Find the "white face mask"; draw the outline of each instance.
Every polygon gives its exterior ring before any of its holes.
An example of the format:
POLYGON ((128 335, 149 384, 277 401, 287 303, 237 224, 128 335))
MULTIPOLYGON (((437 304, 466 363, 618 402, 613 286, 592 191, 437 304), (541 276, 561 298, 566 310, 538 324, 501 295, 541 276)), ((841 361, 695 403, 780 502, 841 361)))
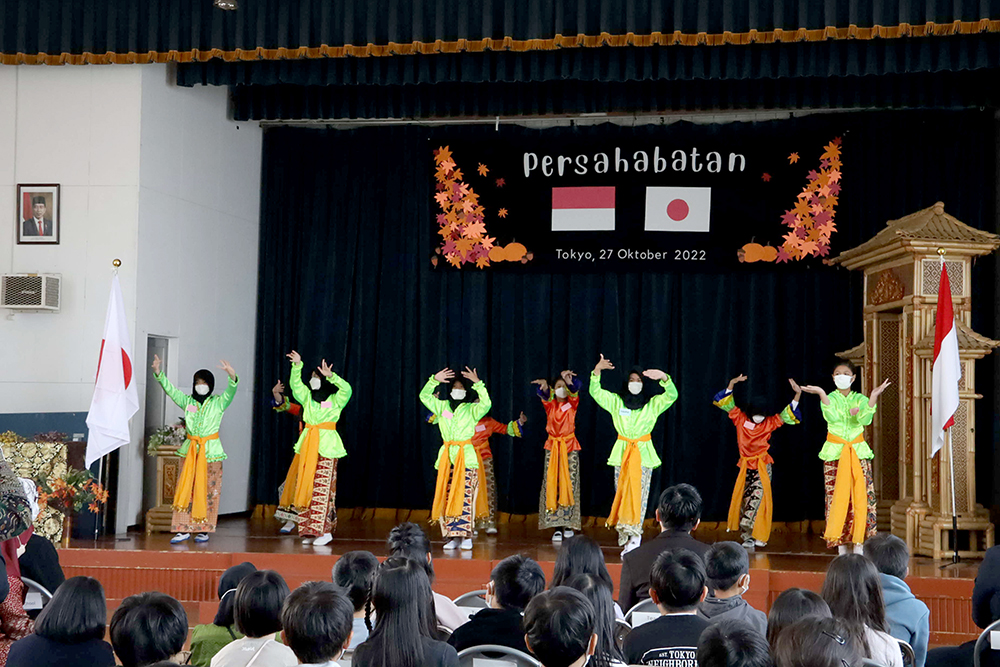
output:
POLYGON ((452 389, 450 393, 451 398, 457 401, 461 401, 464 400, 467 394, 466 390, 462 389, 452 389))
POLYGON ((318 390, 321 386, 321 380, 314 377, 310 379, 309 384, 310 388, 314 390, 318 390))
POLYGON ((210 391, 207 384, 199 384, 194 387, 194 392, 201 396, 207 395, 210 391))
POLYGON ((841 374, 837 374, 839 375, 834 375, 834 382, 837 388, 844 390, 850 388, 854 380, 855 377, 841 374))
POLYGON ((763 422, 765 418, 763 415, 755 415, 751 417, 753 418, 752 419, 755 424, 759 424, 763 422))
POLYGON ((628 382, 628 389, 631 394, 636 395, 640 394, 642 392, 643 384, 642 382, 628 382))
POLYGON ((565 398, 568 394, 568 390, 564 387, 559 387, 554 390, 556 391, 555 392, 556 396, 560 398, 565 398))

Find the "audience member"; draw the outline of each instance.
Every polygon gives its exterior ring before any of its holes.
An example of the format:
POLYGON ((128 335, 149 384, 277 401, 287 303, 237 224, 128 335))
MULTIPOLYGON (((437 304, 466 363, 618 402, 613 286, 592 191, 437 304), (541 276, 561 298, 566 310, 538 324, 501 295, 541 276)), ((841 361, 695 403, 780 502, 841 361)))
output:
POLYGON ((222 648, 211 660, 211 667, 245 667, 253 661, 254 666, 281 667, 293 667, 299 663, 291 649, 277 640, 277 634, 282 630, 280 616, 283 604, 289 593, 289 589, 281 574, 270 570, 260 570, 248 574, 240 582, 235 593, 234 617, 237 628, 245 637, 231 642, 222 648))
POLYGON ((783 629, 805 618, 813 617, 824 618, 831 618, 832 614, 825 600, 818 594, 809 590, 797 588, 789 588, 779 594, 772 604, 768 615, 767 632, 767 639, 773 653, 776 646, 777 637, 783 629))
POLYGON ((910 555, 905 542, 900 538, 890 533, 878 533, 864 543, 864 555, 872 561, 878 571, 885 605, 885 613, 889 634, 898 639, 909 643, 914 650, 915 660, 915 667, 924 667, 929 639, 929 608, 914 596, 904 581, 909 572, 908 564, 910 555))
MULTIPOLYGON (((570 538, 564 539, 558 553, 554 568, 554 575, 548 587, 552 588, 564 585, 571 578, 578 575, 592 575, 605 582, 610 590, 614 589, 613 581, 607 568, 603 551, 596 541, 581 533, 570 538)), ((624 620, 624 615, 621 608, 617 602, 613 602, 616 617, 624 620)))
POLYGON ((352 551, 344 554, 337 560, 332 570, 332 582, 342 589, 351 601, 354 609, 353 615, 352 634, 349 649, 353 649, 368 638, 369 632, 365 620, 365 608, 370 592, 372 580, 379 563, 376 557, 368 551, 352 551))
MULTIPOLYGON (((406 522, 395 527, 390 533, 388 540, 388 547, 390 556, 400 556, 410 558, 423 564, 429 581, 433 584, 434 576, 431 547, 430 542, 425 532, 417 525, 411 522, 406 522)), ((453 632, 459 626, 468 621, 469 611, 460 609, 451 599, 434 592, 434 607, 438 624, 453 632)))
POLYGON ((218 584, 219 606, 212 624, 197 625, 192 632, 190 645, 191 651, 189 664, 199 667, 209 667, 212 659, 223 647, 236 640, 244 637, 236 627, 234 612, 236 591, 239 584, 245 577, 257 571, 253 563, 245 562, 229 568, 223 574, 218 584))
POLYGON ((772 663, 769 647, 767 641, 758 629, 745 620, 733 617, 720 620, 711 624, 701 635, 697 651, 697 667, 771 667, 772 663))
POLYGON ((616 642, 616 619, 613 607, 612 590, 609 584, 599 577, 592 574, 578 574, 570 578, 565 585, 582 593, 593 605, 595 612, 595 633, 598 638, 596 648, 590 664, 596 667, 610 667, 624 665, 623 656, 616 642))
POLYGON ((515 555, 504 559, 492 570, 490 581, 487 585, 486 599, 488 607, 475 614, 449 637, 448 641, 458 652, 470 647, 488 644, 506 646, 527 653, 522 624, 523 611, 531 599, 545 589, 545 576, 538 562, 521 555, 515 555))
POLYGON ((699 613, 712 623, 733 619, 743 620, 748 623, 763 636, 767 631, 767 616, 762 612, 750 606, 742 597, 750 586, 749 561, 746 549, 736 542, 728 541, 715 543, 709 547, 704 556, 707 580, 710 594, 699 607, 699 613))
POLYGON ((107 610, 104 589, 98 580, 88 577, 79 576, 67 580, 55 592, 50 602, 41 612, 35 623, 34 633, 13 643, 7 659, 6 667, 112 667, 116 664, 112 648, 104 639, 107 622, 107 610))
POLYGON ((531 653, 546 667, 583 667, 595 653, 598 637, 594 632, 595 620, 595 611, 592 605, 582 593, 571 588, 560 586, 535 596, 525 610, 524 619, 525 641, 531 653))
POLYGON ((776 667, 860 667, 865 657, 865 649, 862 639, 863 633, 861 629, 853 627, 851 623, 841 618, 824 618, 812 616, 803 619, 785 628, 778 637, 773 656, 776 667))
POLYGON ((0 666, 5 664, 11 644, 31 634, 33 627, 33 623, 25 611, 23 605, 27 589, 22 582, 18 558, 23 554, 33 529, 30 527, 19 536, 5 540, 0 545, 0 553, 3 557, 6 571, 7 592, 0 606, 0 666))
POLYGON ((334 667, 350 643, 352 628, 353 606, 348 597, 331 582, 308 582, 290 594, 285 601, 280 617, 284 640, 297 657, 300 664, 321 667, 334 667))
POLYGON ((707 595, 705 564, 700 556, 686 549, 675 549, 662 552, 653 564, 650 574, 651 589, 650 596, 662 614, 659 618, 635 628, 625 639, 623 650, 627 664, 654 665, 663 664, 694 665, 700 636, 709 623, 697 613, 699 605, 707 595))
POLYGON ((113 614, 110 624, 110 639, 116 655, 123 667, 146 667, 155 663, 171 660, 182 651, 188 630, 188 618, 182 605, 169 595, 157 592, 147 592, 125 598, 113 614))
POLYGON ((661 532, 656 538, 643 544, 623 556, 619 592, 619 603, 626 613, 638 602, 649 597, 650 581, 649 574, 656 559, 664 551, 683 548, 693 552, 701 558, 709 546, 694 539, 690 534, 699 525, 702 508, 702 499, 697 490, 689 484, 680 484, 668 488, 661 493, 656 511, 656 518, 661 526, 661 532))
POLYGON ((822 596, 829 606, 834 617, 846 620, 863 628, 862 640, 867 650, 867 657, 887 667, 903 667, 901 651, 897 640, 886 632, 885 607, 878 573, 871 561, 859 554, 844 554, 835 558, 828 568, 822 589, 822 596))
POLYGON ((424 563, 407 557, 394 556, 385 560, 376 571, 369 604, 377 617, 367 640, 355 649, 352 659, 352 667, 458 667, 457 653, 453 647, 437 639, 434 599, 424 563))
MULTIPOLYGON (((18 559, 22 578, 28 578, 38 583, 52 593, 65 581, 65 576, 60 565, 57 551, 51 541, 32 532, 27 542, 25 550, 18 559)), ((38 488, 34 481, 26 478, 19 478, 25 493, 30 508, 32 523, 37 518, 40 512, 38 488)), ((41 609, 27 610, 29 618, 36 619, 41 609)))
MULTIPOLYGON (((993 622, 1000 619, 1000 544, 987 550, 977 572, 972 595, 972 620, 980 628, 985 629, 993 622)), ((957 646, 938 647, 927 651, 926 667, 968 667, 973 664, 976 639, 957 646)), ((981 667, 1000 667, 1000 651, 992 651, 988 646, 981 656, 981 667)))

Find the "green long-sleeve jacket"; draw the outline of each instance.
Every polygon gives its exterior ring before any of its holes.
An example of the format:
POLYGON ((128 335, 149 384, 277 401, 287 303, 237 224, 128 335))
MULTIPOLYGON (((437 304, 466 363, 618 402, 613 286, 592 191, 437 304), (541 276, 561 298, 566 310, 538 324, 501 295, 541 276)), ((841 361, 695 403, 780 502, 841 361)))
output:
MULTIPOLYGON (((449 402, 436 397, 433 392, 439 383, 431 376, 419 394, 420 401, 434 416, 444 442, 470 441, 464 448, 464 460, 466 469, 478 469, 478 461, 471 441, 474 435, 476 426, 480 419, 488 413, 492 406, 490 397, 483 382, 477 382, 472 386, 479 398, 479 403, 461 403, 453 413, 449 402)), ((458 446, 450 446, 449 457, 453 465, 458 453, 458 446)), ((435 461, 435 469, 438 468, 444 445, 442 444, 435 461)))
MULTIPOLYGON (((652 397, 640 410, 630 410, 625 407, 620 396, 601 387, 600 375, 591 374, 589 392, 599 406, 610 413, 615 428, 620 436, 635 439, 650 433, 658 417, 676 401, 678 394, 676 387, 669 376, 659 383, 665 392, 652 397)), ((641 467, 656 468, 662 464, 650 440, 637 443, 641 456, 641 467)), ((612 466, 620 466, 627 442, 619 438, 615 443, 607 463, 612 466)))
MULTIPOLYGON (((845 397, 839 390, 828 394, 830 405, 820 403, 822 414, 828 425, 828 432, 849 442, 864 433, 864 427, 870 425, 876 412, 876 407, 869 407, 869 399, 862 394, 853 391, 845 397), (859 412, 855 415, 849 414, 852 408, 857 408, 859 412)), ((819 458, 825 461, 837 461, 841 454, 844 445, 826 441, 819 454, 819 458)), ((874 459, 874 454, 866 441, 853 445, 859 459, 874 459)))
MULTIPOLYGON (((338 390, 322 403, 314 401, 310 390, 302 381, 302 362, 293 363, 289 383, 289 387, 294 398, 303 408, 303 420, 306 425, 338 421, 342 411, 352 397, 352 386, 334 372, 325 380, 337 386, 338 390)), ((319 429, 319 456, 329 459, 337 459, 348 455, 339 432, 335 430, 319 429)), ((298 454, 309 430, 304 428, 293 450, 298 454)))
MULTIPOLYGON (((182 392, 172 385, 163 372, 153 375, 167 395, 176 405, 184 410, 184 418, 187 434, 202 438, 219 432, 224 413, 234 398, 238 385, 238 379, 229 378, 226 390, 220 395, 210 395, 201 404, 191 396, 182 392)), ((208 462, 225 461, 227 457, 219 438, 207 441, 206 458, 208 462)), ((191 441, 187 439, 177 452, 180 457, 186 456, 191 441)))

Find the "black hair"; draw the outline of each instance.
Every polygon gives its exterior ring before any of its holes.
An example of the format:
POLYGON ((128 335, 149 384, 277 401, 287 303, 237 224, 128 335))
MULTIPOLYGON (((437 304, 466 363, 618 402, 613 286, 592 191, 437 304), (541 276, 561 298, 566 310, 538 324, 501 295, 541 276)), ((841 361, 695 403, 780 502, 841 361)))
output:
POLYGON ((554 574, 549 588, 564 585, 573 576, 579 574, 587 574, 594 575, 613 589, 613 581, 607 569, 603 552, 597 542, 584 534, 578 534, 562 542, 554 567, 554 574))
POLYGON ((872 561, 877 570, 881 573, 903 579, 907 576, 909 557, 909 552, 905 542, 897 536, 887 532, 877 534, 869 539, 864 544, 864 555, 872 561))
MULTIPOLYGON (((424 663, 423 638, 437 639, 436 620, 433 595, 426 572, 420 563, 410 558, 394 556, 385 560, 376 571, 373 583, 371 601, 376 616, 376 620, 368 639, 355 649, 354 661, 397 667, 418 667, 424 663)), ((365 620, 371 628, 370 613, 365 620)))
POLYGON ((400 556, 413 559, 423 566, 430 582, 434 582, 434 570, 431 562, 427 557, 431 552, 431 544, 427 535, 420 526, 411 522, 404 522, 391 530, 387 540, 387 545, 390 556, 400 556))
POLYGON ((776 645, 777 638, 783 629, 806 617, 831 618, 832 614, 825 600, 818 594, 810 590, 797 588, 789 588, 779 594, 772 604, 768 614, 767 625, 767 640, 773 652, 776 645))
POLYGON ((843 619, 833 618, 807 617, 786 628, 777 638, 774 650, 775 667, 841 667, 845 666, 858 667, 866 655, 865 647, 859 639, 858 629, 843 619))
POLYGON ((303 383, 309 392, 312 399, 315 403, 320 403, 330 398, 338 389, 336 385, 322 375, 318 369, 314 368, 311 369, 303 367, 301 374, 303 383), (321 383, 319 389, 312 389, 309 384, 313 374, 318 376, 321 383))
POLYGON ((449 402, 451 412, 453 412, 461 405, 465 403, 473 403, 479 399, 478 394, 472 387, 472 382, 460 375, 456 374, 454 378, 440 385, 438 389, 438 393, 441 398, 449 402), (460 401, 453 399, 450 393, 456 383, 461 383, 466 392, 465 397, 460 401))
POLYGON ((690 532, 696 525, 700 519, 702 510, 702 499, 698 491, 692 485, 682 483, 667 488, 660 495, 657 508, 659 512, 661 525, 665 528, 683 532, 690 532))
POLYGON ((203 403, 214 392, 215 382, 214 374, 209 369, 200 369, 194 373, 192 384, 192 398, 199 403, 203 403), (209 389, 208 393, 201 395, 195 391, 195 387, 200 380, 206 383, 209 389))
POLYGON ((34 634, 64 644, 75 644, 94 639, 103 640, 107 623, 107 610, 104 590, 100 582, 96 579, 84 576, 77 576, 66 580, 58 587, 52 598, 37 617, 34 628, 34 634))
POLYGON ((571 588, 560 586, 540 594, 531 601, 525 611, 523 621, 528 648, 545 667, 567 667, 587 653, 595 629, 596 615, 593 605, 582 593, 571 588))
POLYGON ((533 597, 545 589, 545 576, 539 564, 531 558, 518 554, 502 559, 493 569, 491 573, 491 580, 494 584, 495 595, 501 608, 522 611, 533 597))
POLYGON ((650 398, 646 379, 643 375, 643 369, 638 366, 633 366, 624 377, 619 395, 625 407, 631 410, 638 410, 645 406, 650 398), (642 391, 638 394, 632 394, 628 389, 629 379, 632 374, 637 374, 643 386, 642 391))
POLYGON ((831 367, 831 375, 840 367, 847 367, 850 371, 852 375, 857 376, 857 368, 854 363, 849 360, 845 359, 840 359, 831 367))
POLYGON ((746 550, 740 544, 730 541, 713 543, 703 555, 708 585, 713 591, 725 591, 731 589, 735 585, 742 575, 749 573, 749 560, 746 550))
POLYGON ((578 574, 571 577, 565 585, 582 593, 591 603, 594 607, 595 613, 595 632, 598 636, 597 646, 591 663, 596 667, 611 667, 612 661, 619 663, 623 662, 624 658, 615 641, 616 632, 615 613, 612 587, 597 576, 590 574, 578 574))
POLYGON ((751 418, 755 415, 761 415, 766 417, 775 413, 768 407, 768 402, 764 397, 758 396, 751 396, 743 402, 741 409, 748 418, 751 418))
POLYGON ((845 554, 836 557, 829 565, 823 585, 821 595, 828 604, 833 615, 857 624, 867 626, 874 630, 887 631, 884 600, 877 570, 872 562, 860 554, 845 554))
POLYGON ((226 570, 220 578, 218 589, 220 601, 218 609, 212 624, 221 627, 231 627, 235 622, 234 613, 236 590, 243 578, 256 571, 256 567, 252 563, 244 562, 226 570))
POLYGON ((359 550, 345 553, 337 560, 332 569, 332 583, 341 588, 351 601, 355 612, 362 611, 369 596, 373 577, 379 563, 376 557, 368 551, 359 550))
POLYGON ((661 552, 654 562, 650 574, 650 584, 659 599, 659 604, 671 612, 688 611, 696 607, 701 600, 706 583, 706 576, 704 562, 697 554, 686 549, 674 549, 661 552))
POLYGON ((280 614, 282 606, 289 593, 289 587, 281 575, 274 570, 259 570, 248 575, 237 586, 234 615, 237 628, 241 633, 251 638, 259 638, 281 631, 280 614))
POLYGON ((353 626, 353 607, 347 596, 330 582, 309 582, 294 591, 286 598, 280 614, 284 642, 294 653, 301 664, 319 664, 337 659, 348 642, 353 626))
POLYGON ((704 630, 698 642, 697 657, 697 667, 771 667, 772 661, 768 644, 763 635, 756 629, 743 620, 737 619, 727 619, 714 623, 704 630))
POLYGON ((115 653, 124 667, 140 667, 167 660, 182 651, 188 633, 188 618, 183 606, 171 596, 158 592, 148 592, 126 597, 114 613, 110 622, 110 639, 115 653))

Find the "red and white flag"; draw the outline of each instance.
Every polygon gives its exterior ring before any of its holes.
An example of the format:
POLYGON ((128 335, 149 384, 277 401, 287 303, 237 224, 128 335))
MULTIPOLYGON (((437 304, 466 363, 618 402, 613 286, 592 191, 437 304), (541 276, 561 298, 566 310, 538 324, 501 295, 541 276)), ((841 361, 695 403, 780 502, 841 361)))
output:
POLYGON ((129 420, 139 409, 139 401, 133 371, 130 339, 127 326, 126 315, 117 273, 113 278, 93 397, 86 421, 89 431, 85 462, 87 467, 105 455, 130 442, 129 420))
POLYGON ((711 196, 711 187, 672 187, 650 186, 646 188, 645 231, 664 232, 699 232, 704 233, 710 231, 711 196))
POLYGON ((615 231, 615 186, 596 186, 594 187, 552 187, 552 231, 562 232, 569 231, 615 231))
POLYGON ((935 321, 935 336, 932 375, 932 401, 931 452, 933 457, 943 447, 946 429, 954 425, 954 415, 959 406, 959 381, 961 377, 961 367, 949 276, 942 260, 935 321))

